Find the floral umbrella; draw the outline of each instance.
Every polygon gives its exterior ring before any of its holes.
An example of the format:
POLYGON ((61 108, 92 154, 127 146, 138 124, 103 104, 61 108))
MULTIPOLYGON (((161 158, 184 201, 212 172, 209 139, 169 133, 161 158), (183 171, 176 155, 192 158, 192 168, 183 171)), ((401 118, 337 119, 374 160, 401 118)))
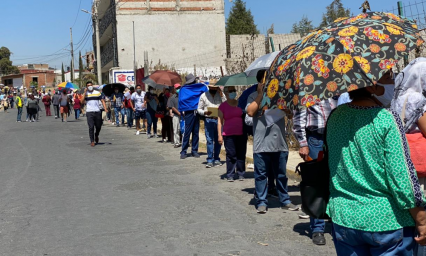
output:
POLYGON ((328 27, 314 31, 299 41, 285 48, 276 58, 270 68, 266 78, 265 96, 261 106, 266 106, 270 109, 276 108, 293 110, 300 107, 309 107, 322 100, 327 99, 339 94, 371 85, 376 82, 404 56, 408 56, 409 52, 424 43, 414 22, 389 13, 370 12, 361 14, 351 18, 340 18, 328 27))

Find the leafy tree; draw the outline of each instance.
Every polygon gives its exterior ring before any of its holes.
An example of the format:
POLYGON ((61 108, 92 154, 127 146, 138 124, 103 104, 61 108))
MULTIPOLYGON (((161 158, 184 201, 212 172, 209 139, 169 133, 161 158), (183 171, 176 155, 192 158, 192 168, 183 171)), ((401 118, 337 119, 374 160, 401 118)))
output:
POLYGON ((350 10, 344 8, 342 2, 341 4, 341 0, 333 0, 333 1, 330 5, 326 7, 326 13, 323 14, 322 21, 320 25, 320 27, 325 27, 332 23, 337 19, 343 17, 350 17, 350 10))
POLYGON ((30 86, 34 86, 36 90, 37 88, 38 90, 38 83, 34 81, 31 81, 30 84, 30 86))
POLYGON ((9 74, 18 74, 21 72, 20 71, 17 67, 12 65, 12 61, 10 59, 11 54, 12 54, 8 48, 3 46, 3 47, 0 48, 0 74, 8 75, 9 74))
POLYGON ((62 78, 62 82, 65 82, 65 72, 63 62, 62 65, 62 71, 61 69, 62 73, 62 77, 60 78, 62 78))
MULTIPOLYGON (((81 50, 79 53, 79 78, 81 78, 82 77, 83 73, 83 62, 81 54, 81 50)), ((82 88, 82 86, 81 79, 80 79, 79 83, 79 87, 82 88)))
POLYGON ((70 82, 73 83, 74 79, 73 73, 75 69, 72 64, 72 60, 71 59, 70 66, 70 72, 71 70, 70 77, 70 82))
POLYGON ((291 33, 299 33, 301 37, 303 37, 310 33, 310 31, 314 30, 314 26, 312 25, 312 21, 310 20, 305 16, 303 16, 301 20, 297 23, 294 23, 292 27, 291 33))
POLYGON ((246 9, 246 3, 242 0, 236 0, 233 5, 227 20, 226 23, 226 33, 231 35, 254 34, 259 34, 259 30, 257 28, 256 24, 254 23, 254 19, 251 11, 246 9))

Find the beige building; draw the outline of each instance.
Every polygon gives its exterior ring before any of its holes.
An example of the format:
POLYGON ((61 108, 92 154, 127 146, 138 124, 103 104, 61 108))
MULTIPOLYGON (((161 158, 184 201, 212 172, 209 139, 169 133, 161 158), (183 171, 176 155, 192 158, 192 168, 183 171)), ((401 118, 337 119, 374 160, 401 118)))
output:
MULTIPOLYGON (((199 67, 223 67, 226 56, 224 0, 130 0, 100 0, 98 10, 100 21, 101 63, 104 82, 108 79, 108 71, 114 67, 127 70, 134 70, 134 53, 136 57, 137 67, 141 67, 144 63, 144 51, 148 51, 148 63, 152 66, 160 63, 180 69, 199 67), (208 54, 209 58, 199 58, 194 61, 194 56, 203 56, 208 54), (133 30, 135 35, 135 52, 133 41, 133 30), (212 53, 215 53, 211 58, 212 53)), ((96 38, 93 34, 94 49, 96 49, 96 38)))

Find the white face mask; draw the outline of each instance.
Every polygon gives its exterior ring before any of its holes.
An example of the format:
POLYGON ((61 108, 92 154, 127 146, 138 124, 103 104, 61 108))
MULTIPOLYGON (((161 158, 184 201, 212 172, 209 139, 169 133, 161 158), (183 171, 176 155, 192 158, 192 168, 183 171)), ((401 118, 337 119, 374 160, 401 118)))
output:
POLYGON ((88 89, 88 91, 91 91, 89 92, 93 91, 93 86, 89 86, 88 89))
POLYGON ((385 91, 384 90, 384 94, 380 96, 375 95, 376 99, 380 101, 383 105, 385 108, 389 108, 392 100, 394 96, 395 85, 393 84, 380 84, 378 83, 377 85, 383 86, 385 91))

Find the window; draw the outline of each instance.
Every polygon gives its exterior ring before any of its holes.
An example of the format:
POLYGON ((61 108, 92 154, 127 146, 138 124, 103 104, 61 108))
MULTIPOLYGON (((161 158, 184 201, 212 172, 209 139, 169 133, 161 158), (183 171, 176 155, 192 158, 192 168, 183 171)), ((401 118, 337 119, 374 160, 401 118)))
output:
POLYGON ((38 83, 38 77, 32 77, 32 81, 38 83))

